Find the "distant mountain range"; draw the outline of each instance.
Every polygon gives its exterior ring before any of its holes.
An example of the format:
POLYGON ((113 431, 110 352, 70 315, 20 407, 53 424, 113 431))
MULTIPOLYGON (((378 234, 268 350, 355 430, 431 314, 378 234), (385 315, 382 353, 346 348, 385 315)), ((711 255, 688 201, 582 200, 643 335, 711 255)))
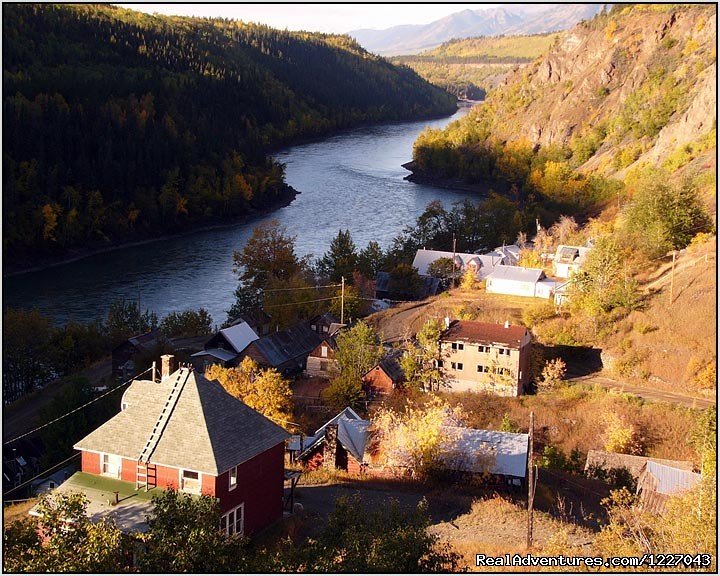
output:
POLYGON ((590 19, 603 9, 607 4, 547 4, 534 6, 526 5, 511 5, 506 8, 492 8, 476 10, 463 10, 425 25, 400 25, 383 30, 365 29, 355 30, 348 33, 369 51, 388 56, 403 54, 414 54, 437 46, 449 40, 479 36, 534 34, 569 29, 583 19, 590 19))

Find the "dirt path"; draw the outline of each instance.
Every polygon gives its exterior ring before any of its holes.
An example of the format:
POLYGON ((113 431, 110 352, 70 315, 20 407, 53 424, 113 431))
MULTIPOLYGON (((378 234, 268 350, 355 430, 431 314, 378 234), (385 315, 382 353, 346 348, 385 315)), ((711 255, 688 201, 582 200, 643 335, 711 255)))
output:
MULTIPOLYGON (((44 388, 33 393, 21 399, 12 405, 5 407, 3 411, 3 442, 9 440, 27 432, 41 424, 40 419, 41 410, 50 404, 54 399, 63 395, 70 384, 65 380, 59 379, 49 384, 44 388)), ((91 385, 96 385, 112 374, 112 362, 110 358, 106 358, 87 367, 75 375, 87 378, 91 385)))
POLYGON ((591 375, 568 378, 569 382, 597 385, 610 390, 614 390, 635 395, 649 401, 669 403, 698 409, 702 409, 715 406, 716 402, 714 398, 710 399, 696 397, 679 393, 638 386, 625 383, 604 376, 592 374, 591 375))

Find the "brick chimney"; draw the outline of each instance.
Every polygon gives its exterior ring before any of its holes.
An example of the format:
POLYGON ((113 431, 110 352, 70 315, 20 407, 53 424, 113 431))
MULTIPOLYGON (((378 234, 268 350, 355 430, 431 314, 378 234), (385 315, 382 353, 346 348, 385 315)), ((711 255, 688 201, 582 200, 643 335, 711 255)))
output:
POLYGON ((173 355, 167 354, 161 356, 161 379, 167 378, 175 369, 175 360, 173 355))
POLYGON ((325 468, 336 469, 336 463, 338 428, 337 424, 327 426, 325 430, 325 444, 323 458, 323 465, 325 468))
POLYGON ((451 321, 449 317, 447 316, 446 315, 444 319, 445 329, 449 329, 450 327, 451 321))

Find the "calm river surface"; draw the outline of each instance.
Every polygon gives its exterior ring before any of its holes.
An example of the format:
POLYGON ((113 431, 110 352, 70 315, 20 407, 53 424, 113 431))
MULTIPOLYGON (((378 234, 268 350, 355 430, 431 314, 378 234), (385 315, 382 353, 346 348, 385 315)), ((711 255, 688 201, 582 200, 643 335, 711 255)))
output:
POLYGON ((471 195, 402 180, 409 173, 400 166, 411 159, 413 142, 425 126, 442 127, 467 112, 465 107, 451 117, 437 120, 366 127, 343 133, 318 142, 295 146, 277 153, 277 158, 286 165, 287 183, 301 192, 291 204, 262 219, 243 224, 111 251, 70 263, 3 279, 3 306, 35 307, 52 316, 59 324, 71 319, 83 321, 104 317, 110 304, 118 298, 137 299, 140 292, 141 306, 154 311, 161 317, 171 311, 203 307, 209 310, 215 323, 224 323, 237 281, 232 271, 232 252, 244 246, 254 227, 262 220, 276 218, 295 236, 297 255, 313 254, 316 258, 323 254, 340 228, 348 228, 359 249, 373 239, 385 248, 405 226, 412 223, 430 201, 437 199, 448 205, 471 195))

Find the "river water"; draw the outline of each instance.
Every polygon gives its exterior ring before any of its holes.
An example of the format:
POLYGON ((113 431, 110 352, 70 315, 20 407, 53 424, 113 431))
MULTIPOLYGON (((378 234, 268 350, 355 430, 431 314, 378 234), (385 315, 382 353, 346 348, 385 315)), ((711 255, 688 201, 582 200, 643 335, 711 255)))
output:
POLYGON ((375 239, 384 249, 405 226, 412 224, 430 201, 439 200, 448 206, 471 195, 467 193, 408 182, 402 178, 409 173, 400 165, 411 160, 413 142, 425 126, 442 127, 466 113, 468 108, 462 108, 453 116, 437 120, 372 126, 341 133, 321 141, 294 146, 276 153, 276 157, 286 165, 286 181, 300 193, 291 204, 255 221, 111 251, 43 270, 6 278, 3 282, 3 306, 35 307, 62 323, 70 319, 85 321, 104 317, 111 303, 118 298, 140 299, 142 309, 154 310, 160 318, 171 311, 206 307, 217 324, 224 322, 238 281, 232 271, 232 251, 242 249, 257 224, 262 220, 276 218, 296 237, 296 253, 322 256, 339 229, 349 229, 358 249, 375 239))

